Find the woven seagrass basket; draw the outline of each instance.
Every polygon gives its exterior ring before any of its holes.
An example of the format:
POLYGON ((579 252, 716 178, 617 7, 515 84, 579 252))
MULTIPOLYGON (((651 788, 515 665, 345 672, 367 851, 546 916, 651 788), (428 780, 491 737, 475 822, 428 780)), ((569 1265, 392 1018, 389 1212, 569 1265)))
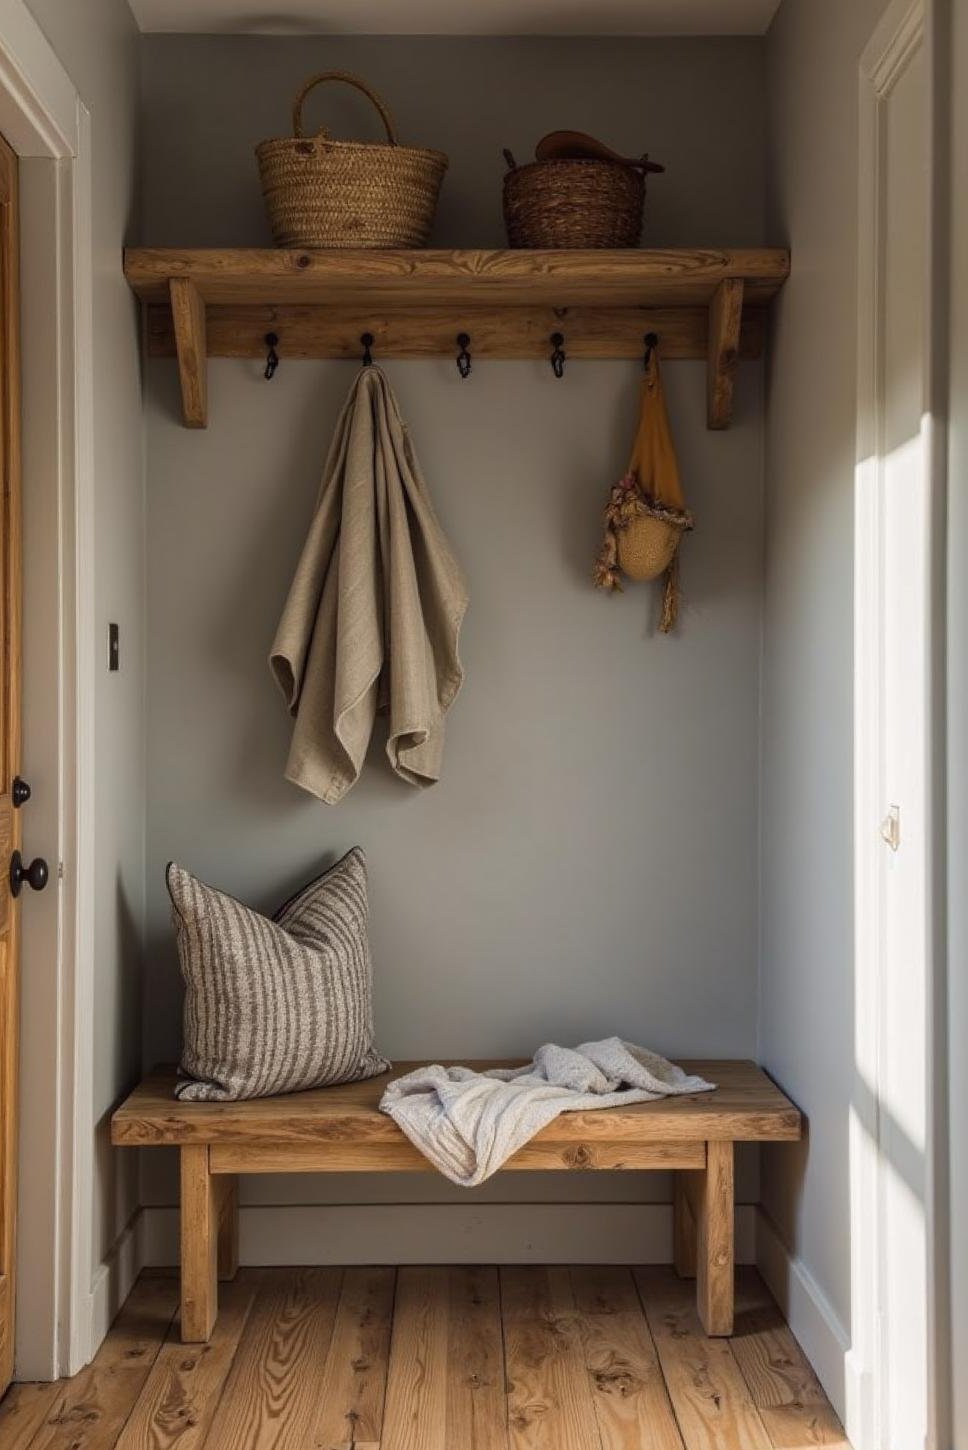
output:
POLYGON ((399 145, 393 119, 381 98, 359 76, 331 70, 307 79, 293 101, 293 136, 263 141, 256 149, 265 204, 277 247, 361 248, 418 248, 427 242, 448 157, 439 151, 399 145), (381 116, 386 133, 386 144, 335 140, 323 129, 309 138, 302 131, 302 108, 311 89, 329 81, 341 81, 366 94, 381 116))
POLYGON ((682 528, 657 518, 642 516, 632 520, 617 536, 617 559, 622 570, 630 579, 641 582, 654 580, 664 574, 672 562, 683 532, 682 528))
POLYGON ((513 248, 635 248, 641 236, 645 190, 645 171, 632 165, 603 159, 561 159, 538 161, 518 167, 509 151, 504 152, 509 168, 504 179, 504 216, 509 245, 513 248))

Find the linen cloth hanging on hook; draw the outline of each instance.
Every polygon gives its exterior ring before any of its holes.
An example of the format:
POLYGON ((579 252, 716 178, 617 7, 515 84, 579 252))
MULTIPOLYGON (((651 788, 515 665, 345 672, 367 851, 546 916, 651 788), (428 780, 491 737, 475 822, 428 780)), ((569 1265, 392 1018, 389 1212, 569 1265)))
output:
POLYGON ((408 432, 388 380, 374 364, 359 372, 337 424, 309 533, 272 646, 270 665, 295 721, 285 777, 328 803, 337 803, 360 777, 378 710, 389 715, 388 757, 394 772, 413 785, 426 786, 440 778, 446 715, 464 679, 457 646, 468 597, 461 570, 435 515, 408 432))
POLYGON ((660 632, 669 633, 677 621, 679 601, 679 568, 678 551, 683 533, 694 528, 694 520, 685 503, 666 406, 655 346, 650 349, 643 380, 639 421, 627 473, 611 490, 606 508, 604 540, 593 573, 595 585, 608 591, 621 591, 619 570, 637 582, 665 577, 660 632))

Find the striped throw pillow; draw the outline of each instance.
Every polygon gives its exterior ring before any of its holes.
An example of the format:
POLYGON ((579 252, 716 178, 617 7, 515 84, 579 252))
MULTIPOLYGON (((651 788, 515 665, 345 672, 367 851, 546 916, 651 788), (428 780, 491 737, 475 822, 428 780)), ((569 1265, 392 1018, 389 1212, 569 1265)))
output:
POLYGON ((259 1097, 368 1078, 390 1067, 374 1048, 373 1035, 366 871, 363 851, 356 847, 323 875, 306 886, 269 919, 222 892, 207 885, 173 862, 166 873, 186 995, 184 1009, 184 1044, 175 1096, 183 1100, 224 1101, 259 1097))

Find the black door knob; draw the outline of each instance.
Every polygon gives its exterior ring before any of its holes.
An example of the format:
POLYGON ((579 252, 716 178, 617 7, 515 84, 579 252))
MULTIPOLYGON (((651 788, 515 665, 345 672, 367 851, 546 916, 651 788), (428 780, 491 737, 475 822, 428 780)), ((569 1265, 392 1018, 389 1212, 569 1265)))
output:
POLYGON ((49 880, 49 871, 47 863, 43 858, 37 857, 26 866, 19 850, 15 850, 11 859, 9 876, 12 895, 18 897, 25 882, 35 891, 43 890, 49 880))
POLYGON ((12 802, 15 808, 20 808, 31 799, 31 787, 22 777, 16 776, 12 783, 12 802))

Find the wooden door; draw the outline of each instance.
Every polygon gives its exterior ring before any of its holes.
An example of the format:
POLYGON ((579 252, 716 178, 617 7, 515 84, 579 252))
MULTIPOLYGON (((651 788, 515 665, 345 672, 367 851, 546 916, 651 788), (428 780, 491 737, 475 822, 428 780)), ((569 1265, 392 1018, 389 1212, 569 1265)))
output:
POLYGON ((10 888, 9 863, 20 842, 20 811, 13 806, 13 787, 20 761, 20 637, 21 591, 19 325, 17 163, 15 155, 0 137, 0 478, 3 484, 0 499, 0 1394, 12 1377, 14 1348, 14 1284, 17 1181, 17 1112, 19 1009, 19 911, 10 888))

